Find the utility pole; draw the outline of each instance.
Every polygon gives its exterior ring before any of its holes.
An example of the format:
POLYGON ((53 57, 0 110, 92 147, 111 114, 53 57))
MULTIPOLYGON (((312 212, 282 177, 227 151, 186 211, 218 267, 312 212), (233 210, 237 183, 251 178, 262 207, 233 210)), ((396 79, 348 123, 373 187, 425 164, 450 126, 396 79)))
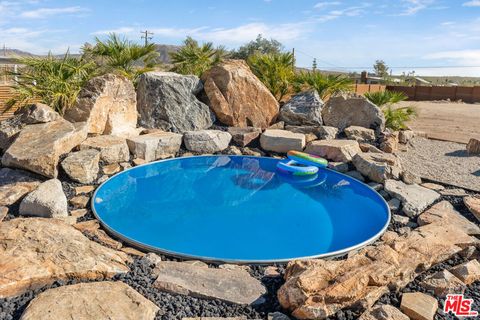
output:
POLYGON ((317 63, 316 58, 313 58, 312 70, 315 72, 317 68, 317 63))
POLYGON ((293 57, 292 62, 292 69, 295 69, 295 48, 292 48, 292 59, 293 57))
POLYGON ((142 34, 141 39, 144 39, 145 43, 145 46, 149 45, 148 44, 148 40, 150 40, 154 38, 149 35, 153 35, 153 33, 148 31, 149 30, 147 30, 139 32, 142 34))

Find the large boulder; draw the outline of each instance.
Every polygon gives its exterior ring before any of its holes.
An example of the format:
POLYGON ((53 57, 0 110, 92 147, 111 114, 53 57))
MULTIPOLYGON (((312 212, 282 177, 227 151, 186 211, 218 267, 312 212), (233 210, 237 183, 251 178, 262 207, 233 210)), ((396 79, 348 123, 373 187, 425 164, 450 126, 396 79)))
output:
POLYGON ((127 264, 131 260, 125 253, 110 249, 90 240, 73 227, 57 219, 33 218, 18 218, 0 223, 0 298, 17 296, 29 291, 60 281, 70 280, 83 281, 110 278, 119 273, 125 273, 129 271, 127 264))
POLYGON ((204 89, 209 101, 209 105, 219 120, 226 125, 242 127, 251 126, 255 127, 266 128, 274 121, 278 114, 279 106, 275 98, 265 86, 251 71, 245 61, 241 60, 226 60, 212 68, 202 75, 202 79, 204 82, 204 89))
POLYGON ((123 162, 128 161, 130 156, 129 153, 129 149, 125 138, 115 136, 107 135, 102 136, 96 136, 88 138, 84 142, 80 144, 80 150, 94 149, 100 151, 100 156, 101 160, 108 164, 123 162))
POLYGON ((403 212, 408 216, 411 217, 417 216, 421 213, 430 205, 440 198, 440 194, 434 191, 418 185, 414 184, 408 185, 400 181, 390 179, 385 181, 384 187, 385 191, 389 193, 393 197, 400 199, 402 203, 403 212))
POLYGON ((379 153, 367 152, 369 153, 360 153, 356 154, 353 158, 353 163, 356 169, 365 176, 366 176, 373 181, 380 183, 384 182, 388 179, 399 179, 402 172, 402 168, 400 160, 396 156, 391 154, 379 153))
POLYGON ((202 130, 200 131, 190 131, 185 133, 183 137, 184 143, 187 150, 200 153, 211 153, 221 151, 227 148, 232 138, 232 136, 227 132, 222 131, 218 130, 202 130))
POLYGON ((305 135, 300 133, 294 133, 290 131, 277 129, 268 129, 260 136, 260 144, 262 149, 279 153, 286 153, 291 150, 302 151, 305 147, 306 142, 305 135))
POLYGON ((159 309, 154 303, 148 300, 136 291, 126 284, 120 281, 114 282, 102 281, 104 282, 82 283, 50 289, 38 295, 26 308, 20 319, 25 320, 75 319, 84 319, 107 320, 111 319, 134 320, 153 320, 159 309))
POLYGON ((213 123, 215 118, 209 107, 196 98, 203 88, 202 83, 198 77, 191 75, 182 75, 170 72, 149 72, 142 74, 139 78, 137 88, 137 106, 140 117, 139 124, 146 128, 154 128, 181 133, 188 131, 199 130, 209 128, 213 123))
POLYGON ((86 149, 88 150, 83 150, 69 154, 68 157, 63 160, 61 164, 62 167, 71 180, 81 183, 86 184, 94 182, 97 178, 98 173, 99 169, 100 151, 93 149, 86 149))
POLYGON ((335 162, 347 162, 351 161, 354 156, 361 151, 358 142, 354 140, 319 140, 309 143, 306 148, 305 152, 317 155, 319 156, 335 162))
POLYGON ((316 90, 305 91, 294 96, 285 104, 281 107, 279 116, 282 121, 289 125, 297 125, 301 126, 306 125, 322 125, 322 118, 321 113, 323 105, 324 104, 316 90))
POLYGON ((235 143, 241 147, 245 147, 246 146, 258 138, 262 132, 263 131, 259 128, 249 127, 240 128, 242 127, 229 127, 228 132, 232 135, 232 139, 235 143))
POLYGON ((37 189, 27 195, 21 202, 19 210, 20 215, 27 216, 35 216, 47 218, 55 218, 68 216, 68 208, 67 199, 64 193, 60 180, 56 179, 52 179, 46 181, 39 185, 37 189))
POLYGON ((373 129, 378 133, 382 131, 385 127, 385 119, 382 110, 362 96, 350 95, 338 95, 330 98, 322 110, 322 116, 325 125, 337 127, 341 130, 353 125, 373 129))
POLYGON ((87 122, 88 126, 88 132, 95 134, 108 134, 120 136, 129 136, 135 133, 137 122, 136 96, 135 89, 131 81, 122 76, 110 74, 96 77, 90 80, 80 92, 77 98, 75 105, 65 111, 64 118, 72 122, 87 122))
POLYGON ((60 156, 69 152, 87 138, 87 127, 85 123, 77 123, 73 124, 67 121, 61 119, 53 122, 39 124, 29 125, 22 130, 15 141, 5 152, 2 158, 2 165, 24 169, 52 178, 56 177, 58 172, 57 167, 60 156))
POLYGON ((175 154, 179 151, 182 141, 182 135, 180 134, 169 132, 157 131, 159 132, 154 132, 127 139, 127 143, 130 150, 134 157, 142 159, 148 162, 159 159, 162 159, 175 156, 175 154))

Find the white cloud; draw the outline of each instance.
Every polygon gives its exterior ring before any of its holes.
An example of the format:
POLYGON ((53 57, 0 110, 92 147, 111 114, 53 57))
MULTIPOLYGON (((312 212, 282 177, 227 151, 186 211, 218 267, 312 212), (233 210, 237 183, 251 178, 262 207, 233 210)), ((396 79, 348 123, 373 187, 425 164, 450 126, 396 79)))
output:
POLYGON ((403 0, 405 8, 399 15, 413 15, 420 11, 425 9, 429 7, 430 5, 434 3, 434 0, 403 0))
POLYGON ((314 5, 314 8, 317 9, 322 9, 329 6, 334 6, 339 5, 342 3, 338 1, 326 1, 324 2, 319 2, 314 5))
POLYGON ((428 54, 424 56, 425 59, 434 60, 447 60, 452 63, 456 65, 466 65, 471 66, 475 65, 480 65, 480 49, 470 49, 468 50, 458 50, 438 52, 428 54))
POLYGON ((137 29, 135 29, 131 27, 118 27, 120 28, 105 30, 101 30, 91 33, 93 35, 107 35, 112 33, 121 34, 128 34, 132 33, 137 29))
POLYGON ((480 0, 471 0, 473 1, 469 1, 462 4, 462 6, 467 7, 480 7, 480 0))
POLYGON ((364 5, 359 6, 355 6, 349 7, 339 10, 333 10, 325 14, 317 17, 314 19, 318 22, 325 22, 339 18, 343 16, 351 17, 358 16, 359 16, 365 13, 365 8, 371 5, 367 3, 362 4, 364 5))
POLYGON ((41 8, 33 10, 21 12, 20 17, 24 18, 37 19, 47 18, 55 15, 80 13, 88 11, 87 9, 79 6, 71 6, 73 7, 51 8, 41 8))

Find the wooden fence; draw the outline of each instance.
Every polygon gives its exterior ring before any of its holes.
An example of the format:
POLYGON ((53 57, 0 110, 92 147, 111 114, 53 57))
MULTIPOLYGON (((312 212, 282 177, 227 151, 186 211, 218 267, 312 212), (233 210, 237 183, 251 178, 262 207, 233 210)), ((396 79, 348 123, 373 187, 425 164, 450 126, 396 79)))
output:
POLYGON ((12 108, 6 112, 4 112, 6 108, 6 102, 13 97, 13 90, 10 86, 4 85, 0 85, 0 121, 1 121, 8 118, 12 116, 16 108, 12 108))
POLYGON ((457 86, 391 86, 387 86, 387 90, 402 92, 408 96, 408 100, 419 101, 448 100, 455 101, 461 100, 470 103, 480 102, 480 86, 471 87, 457 86))
POLYGON ((354 92, 359 95, 362 95, 368 92, 378 92, 383 91, 387 88, 386 87, 385 85, 373 84, 355 84, 354 87, 354 92))

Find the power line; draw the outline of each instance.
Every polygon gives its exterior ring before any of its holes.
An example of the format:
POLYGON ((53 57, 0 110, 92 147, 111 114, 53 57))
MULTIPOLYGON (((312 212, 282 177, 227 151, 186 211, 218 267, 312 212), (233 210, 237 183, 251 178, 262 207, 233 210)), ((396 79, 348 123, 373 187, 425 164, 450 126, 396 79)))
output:
POLYGON ((142 34, 141 39, 144 39, 145 41, 145 46, 149 45, 148 44, 148 40, 152 40, 154 38, 148 35, 153 35, 153 33, 148 31, 149 30, 146 30, 144 31, 139 32, 142 34))

